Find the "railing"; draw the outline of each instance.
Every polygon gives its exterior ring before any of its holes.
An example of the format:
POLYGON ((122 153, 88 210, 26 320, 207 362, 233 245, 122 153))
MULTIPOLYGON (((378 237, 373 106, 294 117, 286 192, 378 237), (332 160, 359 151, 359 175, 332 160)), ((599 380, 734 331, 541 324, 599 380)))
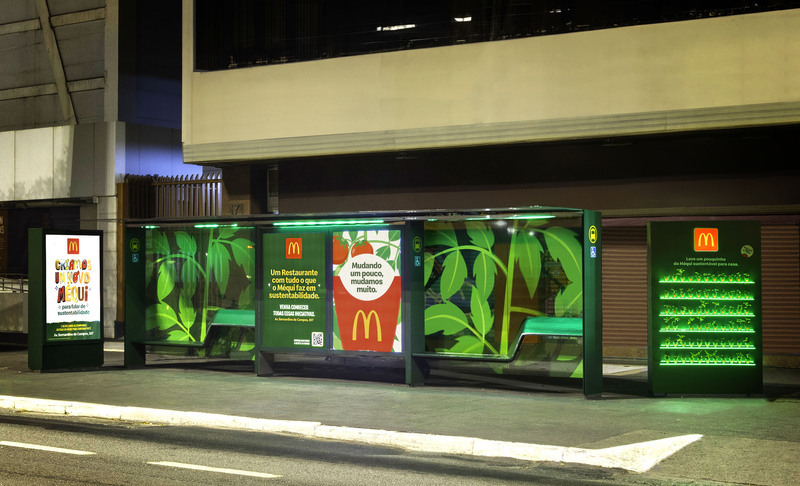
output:
POLYGON ((163 177, 159 176, 147 176, 125 175, 124 190, 126 202, 126 211, 125 216, 129 218, 162 218, 204 216, 216 216, 221 214, 222 183, 220 174, 211 174, 207 175, 191 175, 163 177))
POLYGON ((28 290, 28 280, 27 275, 21 274, 4 274, 0 276, 0 292, 7 293, 26 293, 28 290))

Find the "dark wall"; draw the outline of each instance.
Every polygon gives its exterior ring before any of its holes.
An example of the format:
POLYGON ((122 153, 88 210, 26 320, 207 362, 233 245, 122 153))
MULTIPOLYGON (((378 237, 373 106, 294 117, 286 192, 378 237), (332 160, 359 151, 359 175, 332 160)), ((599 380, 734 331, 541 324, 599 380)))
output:
POLYGON ((119 117, 120 121, 180 129, 181 123, 182 0, 119 0, 119 117))
POLYGON ((800 205, 800 192, 795 189, 800 181, 800 171, 798 167, 800 126, 722 131, 652 137, 632 137, 583 141, 330 157, 283 161, 279 164, 281 212, 306 212, 516 206, 536 204, 620 211, 679 208, 800 205))

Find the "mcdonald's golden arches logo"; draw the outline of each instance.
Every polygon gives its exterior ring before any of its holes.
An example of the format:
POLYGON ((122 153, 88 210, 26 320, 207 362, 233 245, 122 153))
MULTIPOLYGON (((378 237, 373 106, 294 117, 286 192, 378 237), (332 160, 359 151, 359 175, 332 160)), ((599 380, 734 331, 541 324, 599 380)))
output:
POLYGON ((78 254, 80 253, 79 244, 79 239, 77 238, 68 238, 67 241, 67 253, 70 254, 78 254))
POLYGON ((352 340, 356 342, 358 334, 358 328, 359 316, 364 324, 364 338, 369 340, 369 334, 373 315, 375 318, 377 333, 377 341, 382 341, 382 336, 379 317, 376 311, 373 308, 368 314, 361 310, 356 313, 353 323, 352 340))
POLYGON ((715 252, 719 250, 719 241, 718 228, 694 228, 694 250, 697 252, 715 252))
POLYGON ((302 238, 286 238, 286 259, 302 259, 302 238))

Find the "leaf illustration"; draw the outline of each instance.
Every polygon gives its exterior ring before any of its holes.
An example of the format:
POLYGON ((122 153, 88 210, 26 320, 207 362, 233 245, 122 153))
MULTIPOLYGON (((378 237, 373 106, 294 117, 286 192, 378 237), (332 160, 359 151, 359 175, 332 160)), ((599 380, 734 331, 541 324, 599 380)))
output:
POLYGON ((582 249, 576 234, 572 231, 565 228, 556 227, 545 230, 545 239, 551 256, 561 264, 567 278, 571 283, 556 297, 555 308, 556 315, 574 315, 580 313, 582 309, 582 249))
POLYGON ((197 245, 195 240, 192 236, 187 233, 183 231, 178 231, 175 235, 176 241, 180 252, 186 255, 195 256, 197 249, 197 245))
POLYGON ((254 286, 251 282, 243 289, 239 297, 238 302, 238 309, 244 309, 248 308, 252 305, 252 301, 254 292, 254 286))
POLYGON ((189 328, 193 325, 196 318, 196 312, 194 308, 193 304, 190 299, 187 299, 184 294, 181 294, 181 297, 179 301, 179 310, 180 318, 185 328, 189 328))
POLYGON ((448 254, 444 261, 442 275, 440 282, 441 286, 440 292, 443 299, 447 299, 457 292, 462 286, 467 276, 467 272, 466 263, 460 251, 455 251, 448 254))
POLYGON ((160 303, 148 307, 146 311, 146 325, 147 329, 158 329, 164 331, 169 329, 178 324, 179 324, 176 313, 170 306, 163 302, 158 302, 160 303))
POLYGON ((482 298, 487 299, 491 294, 494 288, 495 280, 495 276, 497 272, 497 267, 493 259, 485 253, 481 252, 477 256, 473 264, 472 274, 475 281, 475 288, 473 293, 478 293, 482 298))
POLYGON ((494 244, 495 239, 493 231, 486 226, 486 224, 478 221, 467 221, 465 224, 470 241, 476 246, 487 249, 491 249, 494 244))
POLYGON ((152 230, 148 235, 147 249, 150 250, 152 249, 152 253, 159 255, 167 255, 171 253, 167 236, 163 234, 156 230, 152 230))
POLYGON ((553 227, 544 231, 548 249, 553 259, 559 261, 568 279, 573 282, 580 282, 582 279, 582 250, 580 242, 578 241, 576 233, 565 228, 557 227, 553 227))
POLYGON ((514 248, 516 259, 519 264, 520 270, 527 286, 529 295, 532 298, 538 286, 541 274, 543 249, 541 244, 536 235, 528 231, 523 231, 516 234, 514 241, 514 248))
POLYGON ((219 232, 218 239, 223 240, 227 240, 231 238, 235 235, 238 230, 237 228, 223 227, 219 229, 219 232))
POLYGON ((157 290, 157 295, 159 300, 162 301, 171 293, 175 286, 175 277, 174 264, 171 262, 166 262, 161 264, 158 269, 157 290))
POLYGON ((213 277, 219 287, 221 295, 224 295, 227 289, 230 270, 230 254, 227 248, 221 243, 214 241, 209 248, 208 257, 210 273, 213 277))
POLYGON ((482 354, 484 349, 484 343, 474 336, 470 335, 466 335, 464 336, 460 336, 456 338, 457 343, 451 348, 445 351, 447 352, 465 354, 482 354))
POLYGON ((191 341, 191 336, 181 329, 175 329, 177 330, 170 331, 168 337, 168 341, 179 341, 177 342, 186 341, 191 341))
POLYGON ((435 246, 442 245, 450 247, 454 247, 458 246, 458 240, 454 229, 452 223, 437 223, 434 229, 429 229, 425 231, 425 246, 435 246))
POLYGON ((581 314, 583 308, 582 297, 582 282, 574 282, 569 285, 560 293, 556 296, 554 304, 555 316, 577 316, 581 314))
POLYGON ((193 258, 182 261, 181 272, 181 280, 182 284, 181 293, 191 297, 195 292, 197 286, 199 273, 195 260, 193 258))
POLYGON ((490 330, 493 324, 493 316, 488 301, 483 298, 478 292, 473 291, 471 294, 470 307, 473 325, 478 332, 483 336, 490 330))
POLYGON ((377 256, 385 261, 389 262, 391 255, 391 248, 387 245, 386 245, 379 247, 375 252, 376 256, 377 256))
POLYGON ((399 242, 401 238, 401 231, 399 230, 390 230, 388 234, 388 240, 393 243, 399 243, 399 242))
POLYGON ((255 263, 254 260, 255 254, 253 241, 243 238, 237 238, 231 242, 231 247, 234 259, 237 264, 242 267, 247 275, 253 275, 255 263))
POLYGON ((446 335, 451 335, 462 331, 468 327, 468 322, 467 317, 461 309, 451 302, 446 302, 433 305, 425 309, 425 334, 428 335, 442 332, 446 335))
POLYGON ((433 254, 426 252, 424 256, 424 282, 426 286, 431 276, 435 261, 435 258, 433 254))

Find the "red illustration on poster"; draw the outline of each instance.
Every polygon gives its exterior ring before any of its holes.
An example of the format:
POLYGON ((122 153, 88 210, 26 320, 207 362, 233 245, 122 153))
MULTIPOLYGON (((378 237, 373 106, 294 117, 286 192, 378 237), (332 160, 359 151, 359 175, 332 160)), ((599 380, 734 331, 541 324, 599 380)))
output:
POLYGON ((399 230, 380 230, 376 231, 347 231, 333 233, 333 254, 334 274, 333 278, 334 308, 338 338, 334 348, 346 350, 391 352, 400 350, 400 327, 401 279, 399 270, 400 234, 399 230))

